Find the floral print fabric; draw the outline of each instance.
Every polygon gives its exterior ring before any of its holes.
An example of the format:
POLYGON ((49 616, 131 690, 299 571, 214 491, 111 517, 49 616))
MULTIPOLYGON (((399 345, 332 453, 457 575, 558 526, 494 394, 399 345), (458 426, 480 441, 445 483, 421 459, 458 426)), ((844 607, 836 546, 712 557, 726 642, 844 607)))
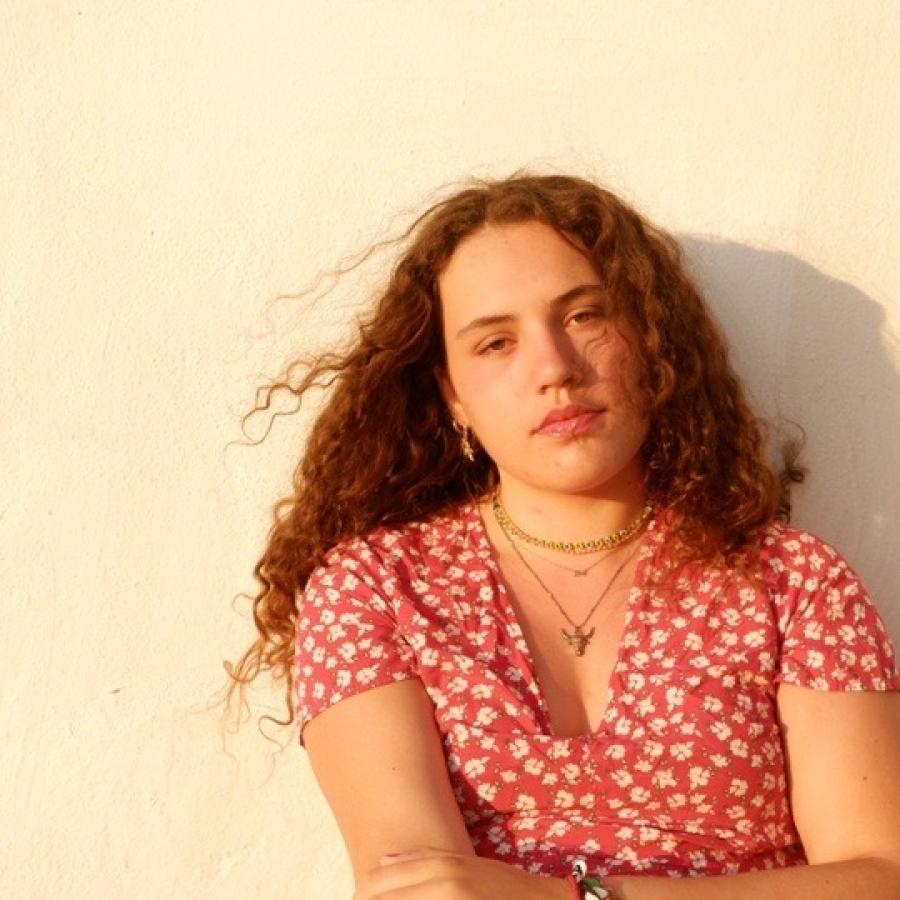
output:
POLYGON ((604 718, 593 734, 555 736, 533 663, 475 501, 468 501, 413 523, 380 529, 334 546, 309 579, 298 605, 293 682, 299 744, 305 724, 322 710, 358 692, 408 678, 419 678, 432 701, 452 787, 476 852, 535 872, 563 877, 578 856, 597 874, 714 875, 807 863, 790 811, 784 753, 774 695, 779 681, 827 691, 900 690, 895 651, 876 606, 845 559, 821 538, 774 520, 764 530, 762 564, 766 589, 739 580, 726 585, 725 574, 711 567, 660 589, 658 577, 665 567, 668 512, 657 511, 645 530, 604 718))

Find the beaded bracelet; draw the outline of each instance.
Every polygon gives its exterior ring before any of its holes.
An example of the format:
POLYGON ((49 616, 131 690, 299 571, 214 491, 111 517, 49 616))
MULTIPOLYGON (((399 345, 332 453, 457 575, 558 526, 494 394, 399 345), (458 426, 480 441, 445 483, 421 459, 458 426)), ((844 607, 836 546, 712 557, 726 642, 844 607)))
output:
POLYGON ((612 896, 608 889, 603 884, 600 878, 586 875, 587 867, 584 859, 576 859, 573 864, 573 870, 566 880, 574 889, 576 900, 586 900, 586 898, 600 898, 600 900, 611 900, 612 896))

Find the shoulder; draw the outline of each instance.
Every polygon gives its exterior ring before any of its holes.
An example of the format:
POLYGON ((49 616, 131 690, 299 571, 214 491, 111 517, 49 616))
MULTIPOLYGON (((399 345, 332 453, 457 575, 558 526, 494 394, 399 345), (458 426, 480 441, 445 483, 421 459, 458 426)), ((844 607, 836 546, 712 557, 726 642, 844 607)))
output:
POLYGON ((805 587, 814 590, 818 585, 834 582, 848 577, 857 578, 856 573, 845 556, 836 546, 817 534, 779 520, 772 520, 760 530, 760 561, 767 579, 773 585, 784 589, 805 587))
MULTIPOLYGON (((885 628, 880 612, 861 577, 845 556, 834 544, 814 533, 778 521, 768 526, 762 542, 761 561, 771 600, 779 614, 779 624, 784 631, 793 624, 815 620, 832 631, 840 631, 843 638, 849 641, 852 631, 871 630, 872 635, 885 636, 885 628)), ((809 625, 809 630, 814 632, 816 628, 809 625)))
POLYGON ((315 585, 323 581, 328 582, 349 572, 359 579, 391 593, 397 579, 410 582, 426 577, 442 563, 458 559, 458 553, 470 539, 468 509, 467 503, 456 503, 448 506, 420 518, 401 523, 383 524, 362 535, 345 538, 330 548, 324 555, 324 561, 311 572, 307 584, 315 585))

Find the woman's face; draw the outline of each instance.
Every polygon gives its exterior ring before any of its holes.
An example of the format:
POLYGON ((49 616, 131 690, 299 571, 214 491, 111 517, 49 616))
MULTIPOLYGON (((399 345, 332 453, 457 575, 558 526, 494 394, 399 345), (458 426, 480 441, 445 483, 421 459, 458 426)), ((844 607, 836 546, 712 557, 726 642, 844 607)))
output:
POLYGON ((442 394, 456 420, 470 427, 498 468, 504 484, 510 477, 534 488, 602 496, 614 495, 644 482, 639 455, 649 424, 637 405, 638 366, 627 341, 630 332, 625 323, 608 315, 607 301, 592 263, 553 229, 537 220, 484 227, 461 242, 438 279, 449 373, 439 375, 442 394), (554 408, 579 403, 602 410, 580 434, 552 434, 538 431, 543 419, 554 408))

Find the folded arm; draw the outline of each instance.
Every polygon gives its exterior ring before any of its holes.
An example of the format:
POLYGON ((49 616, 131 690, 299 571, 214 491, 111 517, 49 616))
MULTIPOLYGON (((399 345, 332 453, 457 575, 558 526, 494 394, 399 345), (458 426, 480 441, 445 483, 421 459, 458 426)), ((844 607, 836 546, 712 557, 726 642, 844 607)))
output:
POLYGON ((609 879, 617 900, 756 900, 763 896, 782 896, 797 900, 826 900, 849 897, 864 897, 868 900, 895 900, 900 897, 900 691, 820 691, 781 682, 776 698, 788 765, 790 798, 794 820, 810 865, 732 875, 681 879, 628 877, 609 879))

